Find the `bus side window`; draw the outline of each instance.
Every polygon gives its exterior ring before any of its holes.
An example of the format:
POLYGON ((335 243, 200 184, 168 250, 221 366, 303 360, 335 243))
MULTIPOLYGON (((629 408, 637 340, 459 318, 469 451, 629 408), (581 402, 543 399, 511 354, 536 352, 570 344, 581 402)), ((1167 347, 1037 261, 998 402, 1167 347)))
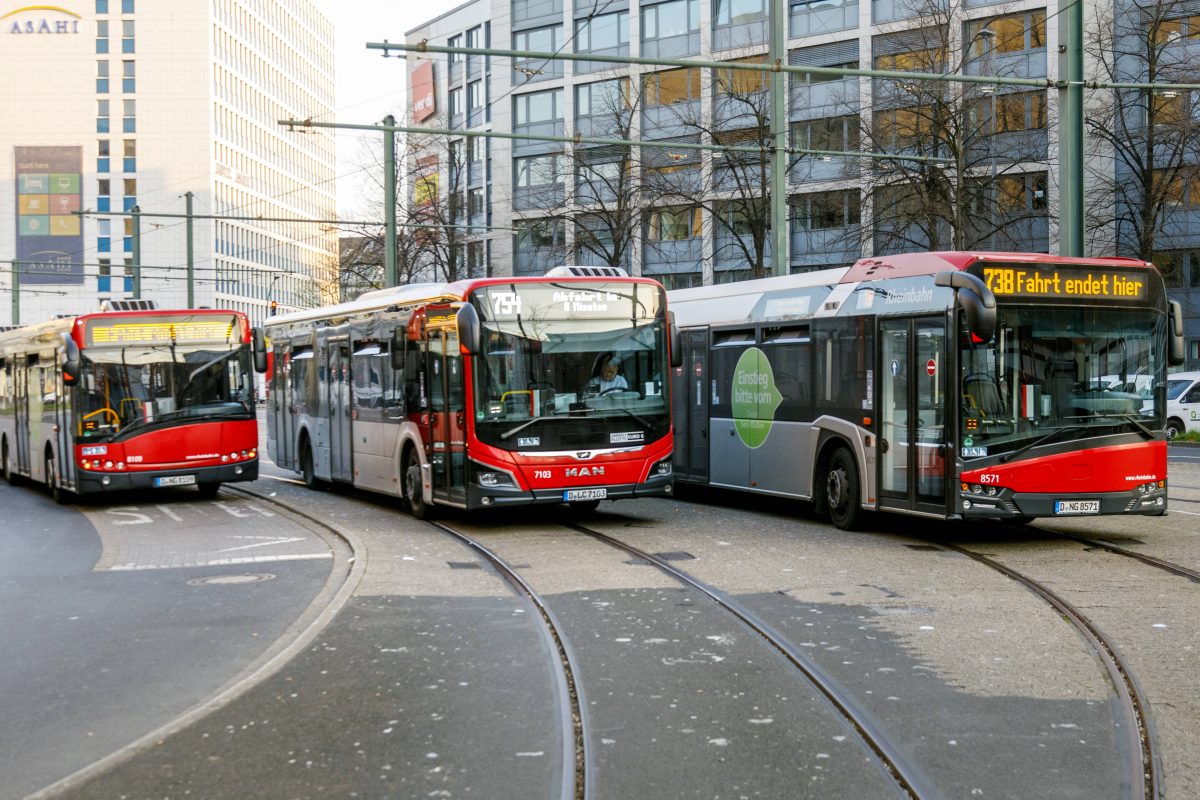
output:
POLYGON ((406 412, 410 413, 425 410, 427 406, 427 396, 424 390, 424 371, 425 363, 423 343, 407 342, 405 353, 405 365, 403 378, 406 412))

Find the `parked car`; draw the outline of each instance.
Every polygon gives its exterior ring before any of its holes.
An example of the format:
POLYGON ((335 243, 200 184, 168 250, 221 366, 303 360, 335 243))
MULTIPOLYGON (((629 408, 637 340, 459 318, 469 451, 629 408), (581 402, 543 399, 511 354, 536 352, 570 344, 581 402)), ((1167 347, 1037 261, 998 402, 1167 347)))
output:
POLYGON ((1166 391, 1167 403, 1167 414, 1166 433, 1169 440, 1184 432, 1200 432, 1200 371, 1168 374, 1166 391))

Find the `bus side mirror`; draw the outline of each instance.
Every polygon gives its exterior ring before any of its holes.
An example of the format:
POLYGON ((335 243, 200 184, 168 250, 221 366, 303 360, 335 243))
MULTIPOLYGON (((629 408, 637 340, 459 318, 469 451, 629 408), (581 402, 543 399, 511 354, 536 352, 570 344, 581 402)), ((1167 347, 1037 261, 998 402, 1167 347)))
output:
POLYGON ((462 348, 468 355, 478 355, 482 349, 482 336, 481 323, 476 309, 473 304, 467 303, 460 307, 456 314, 459 341, 462 348))
POLYGON ((1168 363, 1172 366, 1177 366, 1185 363, 1186 359, 1185 343, 1183 329, 1183 321, 1181 305, 1178 301, 1169 301, 1168 328, 1169 326, 1168 363))
POLYGON ((78 346, 70 334, 64 333, 62 337, 63 341, 63 383, 67 386, 73 386, 77 384, 81 371, 81 356, 78 346))
POLYGON ((389 349, 391 365, 394 371, 400 371, 404 369, 405 363, 405 347, 406 341, 405 327, 398 327, 393 330, 389 349))
POLYGON ((680 332, 675 320, 674 312, 668 312, 669 330, 670 364, 672 368, 677 368, 682 366, 683 362, 683 356, 680 332))
POLYGON ((256 372, 261 374, 266 372, 268 366, 266 337, 264 329, 260 327, 256 327, 252 329, 252 343, 254 362, 254 368, 256 372))
POLYGON ((991 340, 995 332, 997 314, 995 296, 983 281, 977 277, 968 273, 956 270, 946 270, 936 274, 934 278, 935 285, 954 288, 959 305, 964 309, 969 330, 979 341, 984 342, 991 340))

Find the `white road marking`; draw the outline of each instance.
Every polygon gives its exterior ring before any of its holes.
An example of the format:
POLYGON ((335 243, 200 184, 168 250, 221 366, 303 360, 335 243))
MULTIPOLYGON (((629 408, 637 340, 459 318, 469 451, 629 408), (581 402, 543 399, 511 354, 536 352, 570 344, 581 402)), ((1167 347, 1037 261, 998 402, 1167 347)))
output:
POLYGON ((262 542, 230 548, 219 550, 216 552, 229 552, 287 543, 292 542, 305 541, 304 537, 291 537, 287 538, 278 538, 271 541, 262 542))
POLYGON ((175 521, 179 522, 183 521, 182 517, 174 513, 168 506, 158 505, 157 508, 165 515, 175 521))
POLYGON ((120 564, 111 566, 108 571, 135 571, 165 569, 174 569, 231 565, 317 559, 333 559, 333 553, 316 553, 312 554, 277 555, 271 556, 254 556, 198 561, 181 564, 164 565, 144 564, 120 564))
POLYGON ((113 520, 113 525, 136 525, 152 523, 152 518, 145 514, 140 512, 139 507, 124 507, 126 508, 111 509, 107 510, 107 514, 120 516, 124 519, 113 520))

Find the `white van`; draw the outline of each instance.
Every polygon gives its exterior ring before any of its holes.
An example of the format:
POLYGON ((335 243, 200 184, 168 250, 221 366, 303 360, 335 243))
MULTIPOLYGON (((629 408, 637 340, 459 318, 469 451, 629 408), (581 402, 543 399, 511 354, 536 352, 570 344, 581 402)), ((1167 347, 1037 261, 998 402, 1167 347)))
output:
POLYGON ((1200 372, 1182 372, 1168 375, 1166 392, 1167 400, 1167 416, 1166 431, 1168 439, 1172 439, 1182 432, 1200 432, 1200 372))

